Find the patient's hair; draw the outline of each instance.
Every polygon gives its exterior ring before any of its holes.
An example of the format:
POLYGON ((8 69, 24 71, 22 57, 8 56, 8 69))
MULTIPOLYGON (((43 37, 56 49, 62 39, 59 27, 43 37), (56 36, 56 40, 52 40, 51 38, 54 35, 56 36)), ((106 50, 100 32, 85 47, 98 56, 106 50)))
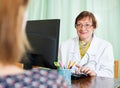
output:
POLYGON ((26 49, 30 49, 30 47, 25 34, 25 30, 22 29, 23 24, 23 20, 25 11, 28 1, 29 0, 0 0, 0 63, 4 65, 7 64, 14 64, 18 62, 19 60, 20 62, 21 57, 22 57, 26 50, 26 49))

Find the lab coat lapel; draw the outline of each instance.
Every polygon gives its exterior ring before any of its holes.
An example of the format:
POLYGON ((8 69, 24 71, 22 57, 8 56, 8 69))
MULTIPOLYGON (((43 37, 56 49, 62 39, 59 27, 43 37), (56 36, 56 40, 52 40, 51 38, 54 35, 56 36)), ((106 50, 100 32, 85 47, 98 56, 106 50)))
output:
POLYGON ((86 64, 88 60, 88 55, 86 53, 83 58, 81 60, 79 64, 82 66, 86 64))
POLYGON ((80 58, 79 45, 79 37, 75 38, 74 42, 71 47, 72 47, 70 51, 69 52, 69 60, 73 61, 80 62, 81 56, 80 58))
POLYGON ((83 58, 81 60, 80 65, 82 65, 83 66, 84 64, 85 66, 88 61, 88 59, 91 60, 93 59, 94 61, 95 57, 96 49, 98 49, 94 46, 96 46, 96 37, 95 34, 91 42, 90 46, 87 51, 83 58))
POLYGON ((95 55, 95 54, 97 50, 96 46, 99 45, 97 43, 97 39, 95 35, 94 36, 91 42, 90 46, 87 51, 87 53, 91 55, 95 55))
POLYGON ((81 58, 79 48, 79 38, 77 37, 74 41, 74 42, 71 46, 71 48, 69 52, 69 57, 68 61, 75 61, 79 64, 81 65, 81 66, 86 64, 88 60, 88 57, 90 60, 95 58, 92 58, 94 56, 95 57, 96 49, 98 48, 95 47, 97 43, 97 41, 96 36, 94 36, 92 41, 91 42, 90 46, 87 51, 87 52, 81 60, 81 58))

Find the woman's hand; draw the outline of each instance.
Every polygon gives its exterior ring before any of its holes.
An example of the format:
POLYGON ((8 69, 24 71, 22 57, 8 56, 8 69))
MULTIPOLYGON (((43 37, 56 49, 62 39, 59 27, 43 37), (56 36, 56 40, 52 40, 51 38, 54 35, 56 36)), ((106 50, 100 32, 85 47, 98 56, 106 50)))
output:
POLYGON ((77 72, 77 74, 82 73, 86 74, 90 76, 96 76, 97 74, 92 70, 90 68, 78 65, 75 66, 79 69, 75 72, 77 72))

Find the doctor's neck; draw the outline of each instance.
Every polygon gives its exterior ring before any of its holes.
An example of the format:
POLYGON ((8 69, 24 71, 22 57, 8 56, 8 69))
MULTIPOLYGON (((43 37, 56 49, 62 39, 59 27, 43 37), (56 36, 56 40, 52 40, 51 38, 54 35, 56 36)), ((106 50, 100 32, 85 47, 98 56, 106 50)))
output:
POLYGON ((86 45, 88 42, 92 42, 91 41, 93 37, 93 36, 83 39, 80 39, 79 37, 79 41, 86 45))

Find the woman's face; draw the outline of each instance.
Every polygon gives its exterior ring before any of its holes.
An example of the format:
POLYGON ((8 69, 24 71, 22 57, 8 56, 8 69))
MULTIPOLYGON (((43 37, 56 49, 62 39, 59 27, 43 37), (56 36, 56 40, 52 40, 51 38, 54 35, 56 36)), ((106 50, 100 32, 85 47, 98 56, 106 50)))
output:
POLYGON ((88 42, 90 38, 91 40, 92 36, 92 35, 95 29, 93 26, 92 21, 93 20, 88 17, 86 17, 82 18, 82 19, 77 21, 76 27, 77 33, 81 41, 87 41, 88 39, 88 42))

